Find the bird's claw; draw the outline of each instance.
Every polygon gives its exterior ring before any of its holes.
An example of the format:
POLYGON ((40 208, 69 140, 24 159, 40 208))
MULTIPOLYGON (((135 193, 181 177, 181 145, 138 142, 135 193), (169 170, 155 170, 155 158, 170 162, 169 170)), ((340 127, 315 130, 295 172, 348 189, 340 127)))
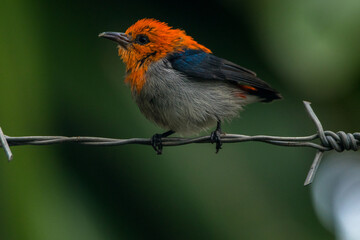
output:
POLYGON ((211 144, 216 143, 216 153, 218 153, 221 148, 222 150, 221 132, 220 130, 216 130, 212 132, 210 136, 210 142, 213 143, 211 144))
POLYGON ((154 149, 157 153, 159 155, 163 154, 162 153, 163 146, 162 143, 162 134, 154 134, 151 139, 151 144, 154 149))

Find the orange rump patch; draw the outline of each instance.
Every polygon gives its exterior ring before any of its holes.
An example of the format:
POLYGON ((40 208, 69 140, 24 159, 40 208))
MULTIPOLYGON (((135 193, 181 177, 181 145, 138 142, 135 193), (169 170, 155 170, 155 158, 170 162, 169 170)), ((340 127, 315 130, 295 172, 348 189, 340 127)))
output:
POLYGON ((240 88, 243 90, 248 92, 249 91, 256 91, 258 90, 254 87, 246 85, 240 85, 240 88))

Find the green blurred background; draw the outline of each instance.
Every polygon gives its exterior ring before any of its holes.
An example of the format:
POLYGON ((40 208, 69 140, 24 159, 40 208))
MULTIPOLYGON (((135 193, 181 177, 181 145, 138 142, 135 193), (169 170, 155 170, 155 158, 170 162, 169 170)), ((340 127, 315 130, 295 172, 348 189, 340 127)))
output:
MULTIPOLYGON (((310 135, 316 130, 304 109, 302 100, 309 100, 327 130, 359 131, 360 112, 358 108, 360 100, 360 0, 318 0, 292 1, 280 0, 238 1, 234 0, 184 1, 121 1, 50 1, 2 0, 0 10, 0 125, 6 134, 12 136, 39 135, 98 136, 119 138, 146 137, 162 131, 144 118, 131 98, 129 87, 123 83, 124 68, 113 43, 97 37, 98 33, 105 31, 124 31, 139 18, 152 17, 167 22, 172 26, 184 29, 200 43, 208 47, 218 56, 226 58, 252 70, 280 91, 285 99, 271 104, 250 105, 241 117, 223 126, 225 132, 233 133, 293 136, 310 135)), ((315 152, 311 149, 278 147, 259 143, 224 144, 223 150, 216 154, 214 145, 206 144, 165 148, 163 155, 157 156, 151 147, 138 145, 113 147, 96 147, 65 144, 49 146, 31 146, 13 147, 14 161, 8 164, 4 153, 0 152, 0 239, 45 239, 289 239, 334 239, 333 233, 320 224, 312 205, 309 189, 302 186, 315 152)))

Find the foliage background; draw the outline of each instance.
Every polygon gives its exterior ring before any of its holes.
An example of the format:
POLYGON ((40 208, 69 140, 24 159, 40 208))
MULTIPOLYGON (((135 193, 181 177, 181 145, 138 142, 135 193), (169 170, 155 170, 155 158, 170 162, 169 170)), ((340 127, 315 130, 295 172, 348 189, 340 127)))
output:
MULTIPOLYGON (((115 45, 96 36, 103 31, 123 31, 139 18, 153 17, 185 30, 199 42, 212 49, 214 53, 255 71, 283 94, 285 100, 269 104, 250 105, 241 117, 224 126, 224 131, 233 133, 296 136, 312 134, 315 130, 302 105, 302 100, 312 101, 315 110, 327 129, 353 132, 359 129, 360 113, 356 106, 360 99, 360 30, 360 2, 355 0, 288 1, 284 0, 266 1, 211 0, 207 1, 129 1, 52 1, 2 0, 0 11, 0 123, 6 134, 13 136, 36 135, 103 136, 120 138, 147 137, 161 130, 143 118, 132 99, 128 87, 123 83, 124 67, 117 55, 115 45)), ((4 154, 0 153, 0 239, 90 239, 333 239, 332 232, 323 227, 317 218, 311 202, 310 188, 304 188, 302 184, 315 152, 310 149, 276 147, 259 143, 226 144, 220 154, 214 154, 214 145, 193 145, 165 148, 163 156, 157 156, 151 148, 146 146, 96 147, 69 145, 13 147, 14 161, 7 164, 4 154)))

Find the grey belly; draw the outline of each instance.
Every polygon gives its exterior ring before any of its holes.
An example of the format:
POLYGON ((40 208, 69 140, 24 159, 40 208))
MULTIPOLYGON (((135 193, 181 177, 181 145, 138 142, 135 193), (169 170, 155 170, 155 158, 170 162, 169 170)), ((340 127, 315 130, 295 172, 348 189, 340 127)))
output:
POLYGON ((223 121, 235 117, 244 105, 256 99, 242 98, 238 96, 244 92, 228 83, 217 81, 209 81, 201 79, 189 79, 169 67, 166 62, 160 62, 153 65, 148 71, 146 77, 146 82, 139 93, 133 91, 133 96, 138 105, 141 112, 150 120, 154 122, 164 129, 172 130, 183 135, 188 135, 197 133, 210 127, 215 125, 217 121, 223 121))

